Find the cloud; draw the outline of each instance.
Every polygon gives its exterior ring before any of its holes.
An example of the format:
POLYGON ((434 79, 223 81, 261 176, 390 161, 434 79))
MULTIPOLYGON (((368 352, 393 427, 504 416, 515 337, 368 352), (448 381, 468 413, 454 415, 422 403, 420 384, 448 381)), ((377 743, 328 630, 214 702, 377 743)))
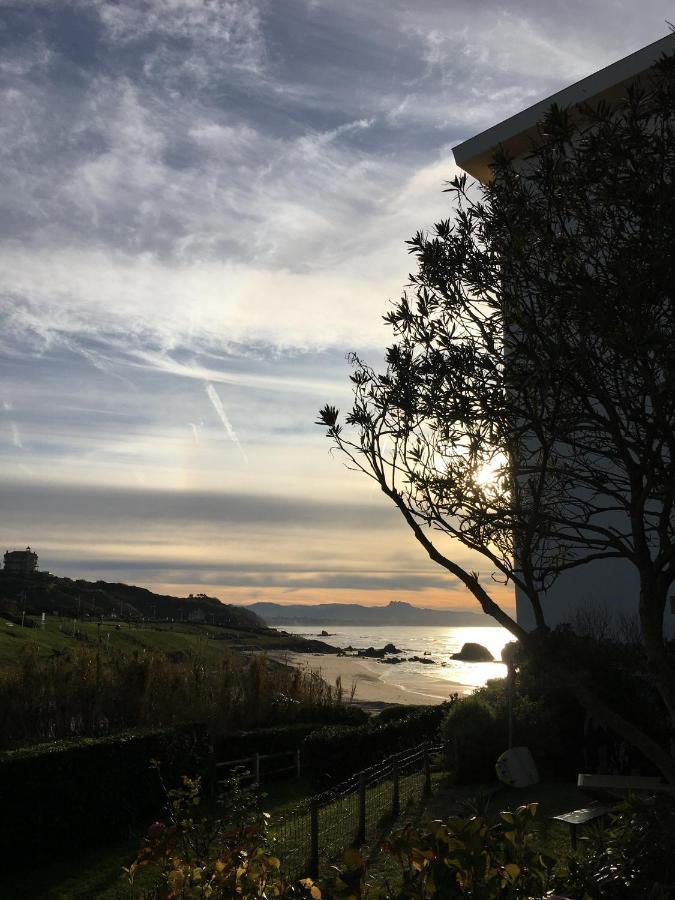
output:
POLYGON ((443 594, 411 541, 376 490, 331 459, 313 421, 320 404, 349 404, 344 351, 355 349, 372 359, 392 338, 380 321, 388 298, 397 298, 412 264, 404 240, 450 212, 441 189, 454 172, 451 146, 664 33, 671 3, 659 0, 646 9, 617 0, 610 16, 601 0, 556 4, 426 0, 413 6, 405 0, 142 0, 0 0, 0 165, 4 174, 0 202, 0 368, 7 425, 2 471, 23 488, 2 498, 15 515, 5 525, 6 540, 36 535, 52 555, 75 568, 87 558, 151 577, 238 579, 251 590, 301 591, 309 578, 317 591, 388 590, 387 567, 396 585, 443 594), (225 554, 246 557, 235 575, 222 567, 225 554))

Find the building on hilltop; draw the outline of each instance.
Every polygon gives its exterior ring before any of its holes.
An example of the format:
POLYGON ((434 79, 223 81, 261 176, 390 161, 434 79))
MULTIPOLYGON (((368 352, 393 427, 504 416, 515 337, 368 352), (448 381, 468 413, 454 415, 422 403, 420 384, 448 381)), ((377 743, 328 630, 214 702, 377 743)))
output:
POLYGON ((4 571, 11 574, 22 575, 30 575, 37 572, 38 556, 29 546, 24 550, 6 551, 4 555, 4 571))
MULTIPOLYGON (((465 171, 482 183, 488 183, 492 176, 491 163, 500 147, 518 168, 526 171, 532 143, 537 137, 539 124, 553 104, 570 111, 573 116, 579 104, 590 103, 596 106, 602 101, 611 108, 625 95, 628 87, 645 82, 661 57, 675 53, 675 32, 604 68, 482 132, 453 148, 455 162, 465 171)), ((637 574, 633 566, 621 559, 599 559, 586 565, 564 572, 546 593, 543 604, 548 624, 552 626, 566 622, 571 623, 579 613, 602 612, 603 607, 616 617, 633 618, 637 616, 639 587, 637 574)), ((530 602, 518 588, 516 594, 517 619, 519 624, 530 631, 536 626, 530 602)), ((664 633, 675 638, 675 595, 671 594, 664 618, 664 633)), ((607 518, 604 524, 609 528, 614 522, 607 518)))

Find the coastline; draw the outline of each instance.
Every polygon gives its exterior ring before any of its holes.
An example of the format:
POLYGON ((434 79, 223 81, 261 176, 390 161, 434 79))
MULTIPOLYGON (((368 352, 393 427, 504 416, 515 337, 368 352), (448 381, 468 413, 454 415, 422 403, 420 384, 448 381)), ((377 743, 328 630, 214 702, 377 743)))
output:
POLYGON ((302 669, 308 669, 319 673, 324 680, 333 687, 340 677, 346 701, 363 708, 370 713, 376 713, 390 705, 438 705, 455 693, 464 695, 472 692, 475 688, 432 675, 425 677, 423 687, 418 680, 413 684, 406 684, 406 679, 392 666, 388 666, 368 658, 310 653, 287 652, 282 654, 269 654, 278 661, 302 669), (351 702, 350 697, 353 685, 355 692, 351 702))

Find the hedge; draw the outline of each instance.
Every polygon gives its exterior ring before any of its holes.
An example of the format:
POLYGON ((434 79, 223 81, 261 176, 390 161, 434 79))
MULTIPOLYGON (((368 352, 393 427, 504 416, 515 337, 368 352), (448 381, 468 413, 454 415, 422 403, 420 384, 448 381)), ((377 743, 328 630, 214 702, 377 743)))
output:
POLYGON ((0 753, 0 843, 8 860, 29 862, 127 835, 135 822, 162 813, 165 798, 158 774, 151 766, 151 760, 158 760, 165 784, 170 787, 178 783, 181 775, 207 774, 212 753, 206 727, 199 723, 161 729, 130 732, 102 738, 64 741, 0 753))
POLYGON ((215 740, 215 761, 224 761, 250 757, 256 753, 269 754, 294 751, 299 748, 304 739, 313 732, 324 727, 324 723, 297 723, 289 725, 285 725, 235 732, 220 737, 215 740))
POLYGON ((315 789, 323 789, 336 784, 355 773, 377 763, 386 756, 436 738, 442 721, 452 704, 452 701, 435 706, 416 708, 407 716, 379 723, 376 716, 366 724, 354 727, 336 726, 324 727, 312 733, 303 741, 301 749, 304 770, 309 776, 315 789))

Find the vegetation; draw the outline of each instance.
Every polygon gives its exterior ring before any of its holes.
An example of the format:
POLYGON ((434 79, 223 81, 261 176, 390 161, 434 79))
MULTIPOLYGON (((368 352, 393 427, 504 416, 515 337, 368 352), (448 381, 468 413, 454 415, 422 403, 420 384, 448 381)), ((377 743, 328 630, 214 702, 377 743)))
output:
POLYGON ((372 478, 399 510, 425 552, 472 592, 483 610, 517 637, 541 670, 551 672, 593 716, 630 743, 675 786, 675 667, 662 629, 666 599, 675 578, 675 391, 673 288, 675 281, 675 59, 670 57, 611 107, 552 108, 541 124, 527 159, 516 162, 499 153, 488 185, 469 185, 463 176, 448 187, 455 201, 453 217, 437 224, 431 236, 420 232, 409 243, 419 265, 410 289, 385 317, 396 335, 381 375, 354 356, 354 404, 343 425, 334 406, 321 409, 320 422, 352 467, 372 478), (545 593, 563 572, 603 559, 619 559, 635 573, 641 656, 638 670, 651 687, 669 731, 665 742, 646 732, 632 714, 615 708, 616 692, 596 691, 588 658, 577 666, 567 635, 549 631, 543 603, 545 593), (496 602, 488 580, 460 563, 466 548, 482 556, 494 580, 513 583, 530 604, 537 631, 530 633, 496 602))
POLYGON ((285 867, 268 829, 268 815, 262 814, 253 794, 242 792, 236 782, 229 786, 228 799, 215 819, 202 815, 198 781, 185 779, 182 789, 171 793, 167 820, 153 823, 135 861, 126 869, 130 896, 147 898, 228 897, 237 896, 259 900, 266 897, 352 898, 356 900, 447 900, 464 897, 500 900, 538 900, 560 894, 586 900, 622 900, 638 896, 666 900, 675 887, 671 862, 663 858, 675 809, 672 798, 643 801, 630 799, 617 810, 608 829, 590 829, 580 852, 551 852, 536 825, 537 803, 527 803, 493 817, 480 813, 453 815, 420 828, 409 822, 382 843, 381 851, 392 864, 372 866, 374 856, 366 848, 345 850, 343 864, 317 882, 307 878, 292 882, 282 874, 285 867))
POLYGON ((449 702, 434 706, 412 708, 408 714, 380 721, 380 717, 373 718, 359 726, 330 725, 311 733, 302 743, 303 764, 315 787, 322 789, 336 784, 358 771, 380 762, 384 756, 433 740, 437 735, 442 721, 448 709, 457 697, 449 702))
POLYGON ((212 760, 209 736, 203 725, 184 725, 172 728, 139 730, 106 737, 52 743, 0 754, 0 794, 3 799, 3 815, 0 821, 0 839, 8 857, 18 862, 49 859, 77 848, 100 844, 123 837, 139 819, 155 815, 162 807, 164 795, 156 773, 150 770, 151 759, 158 761, 169 783, 177 783, 182 773, 209 774, 212 760))
POLYGON ((62 739, 112 734, 127 729, 196 721, 208 723, 214 734, 245 727, 295 721, 300 717, 320 719, 341 704, 341 689, 327 685, 317 673, 271 663, 264 655, 249 656, 221 651, 219 662, 208 662, 199 654, 186 654, 170 660, 166 654, 140 651, 129 654, 114 650, 107 652, 97 645, 86 645, 43 659, 30 645, 21 652, 18 666, 6 670, 0 680, 0 747, 8 748, 62 739))
POLYGON ((54 614, 96 618, 116 616, 121 619, 152 620, 200 621, 240 628, 261 628, 264 624, 255 613, 245 608, 222 603, 216 598, 201 594, 183 598, 156 594, 144 588, 120 583, 96 582, 57 576, 47 572, 37 572, 28 576, 0 570, 0 609, 3 614, 20 618, 24 611, 27 615, 54 614))

